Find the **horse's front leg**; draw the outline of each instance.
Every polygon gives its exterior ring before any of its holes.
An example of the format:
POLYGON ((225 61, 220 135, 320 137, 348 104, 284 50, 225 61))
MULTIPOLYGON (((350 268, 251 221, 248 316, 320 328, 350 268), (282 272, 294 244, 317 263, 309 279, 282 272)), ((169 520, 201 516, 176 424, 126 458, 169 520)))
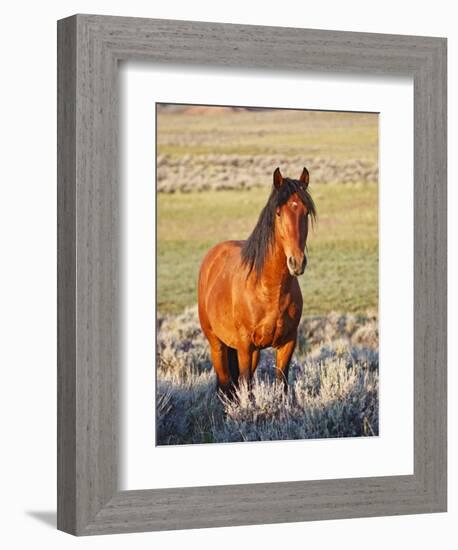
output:
POLYGON ((283 382, 285 394, 288 389, 288 377, 290 362, 296 345, 297 333, 294 333, 293 338, 281 346, 277 348, 276 366, 277 366, 276 372, 276 376, 277 380, 283 382))
POLYGON ((251 391, 252 374, 253 358, 254 348, 250 345, 238 347, 239 378, 239 382, 243 380, 246 384, 249 391, 251 391))

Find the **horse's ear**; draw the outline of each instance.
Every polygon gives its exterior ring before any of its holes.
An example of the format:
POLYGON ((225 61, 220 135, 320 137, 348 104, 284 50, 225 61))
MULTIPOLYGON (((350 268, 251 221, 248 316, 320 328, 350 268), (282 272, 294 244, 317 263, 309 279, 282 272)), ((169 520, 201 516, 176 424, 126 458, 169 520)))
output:
POLYGON ((299 179, 299 181, 300 181, 305 184, 305 187, 307 187, 309 183, 309 173, 306 167, 304 167, 301 175, 299 179))
POLYGON ((279 167, 277 167, 274 172, 273 176, 273 180, 274 186, 278 189, 279 189, 283 182, 283 178, 280 171, 279 167))

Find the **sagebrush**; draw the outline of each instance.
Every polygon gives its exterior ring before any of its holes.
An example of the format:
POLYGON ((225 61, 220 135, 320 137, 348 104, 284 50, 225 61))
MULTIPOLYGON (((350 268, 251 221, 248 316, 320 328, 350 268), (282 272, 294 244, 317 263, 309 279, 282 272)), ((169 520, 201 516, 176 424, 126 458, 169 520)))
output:
POLYGON ((158 316, 156 423, 157 445, 222 442, 257 441, 341 437, 378 436, 378 386, 379 374, 378 351, 378 320, 375 314, 360 316, 332 313, 327 316, 305 318, 301 321, 298 342, 289 373, 289 392, 285 395, 281 386, 275 380, 274 350, 263 350, 251 393, 243 385, 238 389, 236 401, 228 401, 216 392, 216 379, 211 365, 207 343, 201 331, 195 307, 190 307, 182 315, 158 316))

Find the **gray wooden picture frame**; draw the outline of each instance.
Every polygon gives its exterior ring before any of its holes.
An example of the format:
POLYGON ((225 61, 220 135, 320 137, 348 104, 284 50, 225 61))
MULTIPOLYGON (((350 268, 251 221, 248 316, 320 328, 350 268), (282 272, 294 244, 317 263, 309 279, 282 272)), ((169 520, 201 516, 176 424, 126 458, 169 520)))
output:
POLYGON ((446 38, 407 36, 86 15, 77 15, 58 21, 58 529, 77 535, 82 535, 315 520, 446 511, 446 318, 446 177, 447 171, 446 144, 446 38), (118 61, 137 60, 195 65, 268 68, 275 70, 412 75, 414 83, 414 475, 127 491, 118 490, 118 346, 119 232, 118 105, 118 61))

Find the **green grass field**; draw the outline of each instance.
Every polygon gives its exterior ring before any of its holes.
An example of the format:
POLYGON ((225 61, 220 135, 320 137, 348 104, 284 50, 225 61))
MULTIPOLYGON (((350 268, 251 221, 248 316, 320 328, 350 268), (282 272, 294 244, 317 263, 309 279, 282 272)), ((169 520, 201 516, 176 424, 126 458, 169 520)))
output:
MULTIPOLYGON (((378 308, 378 186, 373 184, 360 185, 356 184, 311 184, 310 189, 318 209, 318 219, 314 228, 309 231, 308 244, 308 268, 300 280, 304 298, 304 315, 324 315, 332 311, 352 313, 364 313, 378 308)), ((187 306, 195 304, 197 299, 196 291, 199 266, 207 250, 213 245, 221 241, 231 239, 244 239, 249 235, 268 196, 268 188, 257 188, 243 191, 208 191, 193 193, 158 194, 157 256, 158 280, 157 296, 159 313, 179 313, 187 306)))

